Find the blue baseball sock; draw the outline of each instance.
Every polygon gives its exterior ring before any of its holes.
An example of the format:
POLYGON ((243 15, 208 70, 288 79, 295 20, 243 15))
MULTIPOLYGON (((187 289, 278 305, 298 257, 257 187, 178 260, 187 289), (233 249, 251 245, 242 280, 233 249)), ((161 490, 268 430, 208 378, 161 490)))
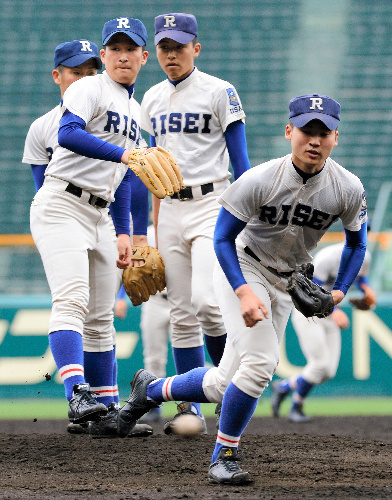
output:
POLYGON ((117 381, 118 373, 118 364, 116 356, 116 347, 114 344, 113 349, 114 356, 113 363, 113 384, 114 390, 113 399, 116 404, 119 405, 119 401, 120 401, 119 397, 118 386, 118 379, 117 381))
POLYGON ((81 334, 77 332, 69 330, 59 330, 49 334, 49 344, 54 359, 65 388, 65 394, 68 401, 73 397, 73 385, 78 384, 85 383, 84 372, 83 349, 83 343, 81 334))
POLYGON ((202 387, 202 383, 206 372, 212 368, 204 367, 196 368, 184 374, 173 377, 163 378, 151 383, 147 388, 147 397, 148 397, 157 402, 164 402, 163 393, 167 391, 170 393, 170 400, 187 401, 195 401, 198 403, 205 403, 209 402, 205 395, 202 387))
POLYGON ((233 447, 238 447, 238 443, 239 439, 253 415, 258 403, 258 398, 251 397, 239 389, 231 382, 225 392, 223 399, 218 433, 215 448, 212 457, 212 463, 216 461, 221 448, 226 446, 233 447))
POLYGON ((114 393, 113 380, 114 349, 104 352, 84 352, 84 357, 85 379, 90 385, 91 390, 97 393, 96 399, 107 406, 114 401, 113 394, 114 393))
POLYGON ((282 393, 286 393, 291 392, 292 388, 291 388, 289 383, 289 379, 285 379, 281 381, 279 385, 279 388, 282 393))
POLYGON ((223 336, 214 337, 204 334, 204 340, 207 351, 209 355, 214 366, 218 366, 220 361, 222 357, 226 342, 227 334, 221 335, 223 336))
MULTIPOLYGON (((176 368, 176 372, 180 375, 185 373, 195 368, 204 367, 205 361, 205 357, 204 346, 197 346, 199 347, 187 348, 177 348, 173 347, 173 356, 176 368)), ((192 402, 192 404, 197 411, 197 415, 201 415, 200 404, 197 402, 192 402)))
MULTIPOLYGON (((301 399, 304 399, 309 393, 313 387, 315 385, 308 382, 301 376, 300 375, 297 379, 297 388, 295 392, 299 395, 301 399)), ((294 401, 293 402, 292 408, 302 407, 302 403, 294 401)))

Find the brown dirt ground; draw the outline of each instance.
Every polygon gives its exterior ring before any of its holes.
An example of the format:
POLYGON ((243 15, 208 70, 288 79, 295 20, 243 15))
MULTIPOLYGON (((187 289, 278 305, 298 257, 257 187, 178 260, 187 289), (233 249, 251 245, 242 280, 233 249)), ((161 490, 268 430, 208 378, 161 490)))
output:
POLYGON ((392 417, 314 417, 311 422, 304 424, 289 424, 285 418, 275 419, 267 417, 252 419, 242 438, 240 447, 243 457, 242 468, 251 472, 255 480, 251 486, 226 486, 209 484, 207 472, 215 440, 215 420, 208 420, 209 435, 189 440, 163 434, 161 423, 154 424, 154 435, 148 438, 116 439, 92 439, 89 435, 78 436, 66 434, 67 421, 0 421, 0 499, 111 499, 115 500, 126 499, 150 500, 195 498, 200 499, 318 499, 322 498, 345 499, 377 499, 392 498, 392 417))

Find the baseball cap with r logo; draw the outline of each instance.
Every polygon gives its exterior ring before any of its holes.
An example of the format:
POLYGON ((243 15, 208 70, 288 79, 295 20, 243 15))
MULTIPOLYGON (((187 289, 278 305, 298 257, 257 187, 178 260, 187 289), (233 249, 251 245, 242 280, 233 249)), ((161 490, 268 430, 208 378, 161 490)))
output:
POLYGON ((290 112, 289 117, 294 126, 299 128, 303 127, 312 120, 316 119, 322 121, 328 129, 333 130, 337 128, 340 121, 340 111, 341 107, 338 102, 327 96, 316 94, 310 94, 292 98, 289 104, 289 108, 290 112))
POLYGON ((155 45, 157 45, 162 39, 167 38, 182 44, 186 44, 192 41, 197 35, 197 22, 195 17, 191 14, 179 13, 174 13, 170 14, 166 14, 155 17, 155 45))
POLYGON ((126 17, 121 17, 105 22, 102 33, 102 42, 103 46, 107 45, 112 36, 116 35, 118 33, 125 33, 128 37, 132 39, 135 44, 139 46, 144 46, 147 42, 147 31, 143 23, 139 19, 135 19, 126 17))
POLYGON ((55 69, 60 65, 72 68, 82 64, 90 59, 94 59, 97 65, 99 71, 102 67, 102 63, 99 54, 97 45, 89 40, 82 39, 69 42, 65 42, 57 46, 54 53, 54 67, 55 69))

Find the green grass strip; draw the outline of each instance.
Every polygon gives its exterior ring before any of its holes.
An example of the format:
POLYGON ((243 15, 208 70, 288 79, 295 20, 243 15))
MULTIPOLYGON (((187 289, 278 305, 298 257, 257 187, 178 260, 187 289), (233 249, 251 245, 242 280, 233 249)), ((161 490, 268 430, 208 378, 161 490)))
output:
MULTIPOLYGON (((380 397, 352 398, 347 397, 343 398, 310 398, 306 402, 306 414, 313 416, 349 416, 372 415, 392 415, 392 399, 380 397)), ((66 401, 57 399, 52 400, 20 399, 14 400, 6 399, 2 399, 0 403, 0 420, 29 419, 67 419, 68 406, 66 401)), ((266 398, 261 400, 254 415, 260 417, 271 416, 271 407, 269 399, 266 398)), ((170 417, 176 413, 176 404, 172 402, 163 404, 163 417, 170 417)), ((202 412, 207 417, 213 417, 216 404, 202 404, 202 412)), ((290 404, 290 399, 283 402, 281 409, 282 416, 289 412, 290 404)))

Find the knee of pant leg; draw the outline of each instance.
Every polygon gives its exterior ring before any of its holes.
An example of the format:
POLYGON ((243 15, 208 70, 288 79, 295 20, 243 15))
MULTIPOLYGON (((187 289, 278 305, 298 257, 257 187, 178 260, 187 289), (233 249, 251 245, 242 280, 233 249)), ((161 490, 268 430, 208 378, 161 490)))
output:
POLYGON ((84 326, 83 335, 83 347, 85 351, 92 352, 102 352, 110 350, 113 348, 113 334, 112 329, 105 331, 101 331, 84 326))
POLYGON ((232 381, 238 388, 250 396, 258 399, 271 381, 277 367, 278 361, 271 358, 270 360, 265 359, 257 363, 251 361, 243 363, 241 363, 239 369, 234 376, 232 381))
POLYGON ((224 393, 226 389, 229 382, 224 380, 219 380, 218 374, 219 368, 213 367, 207 371, 203 379, 202 387, 205 395, 210 402, 218 403, 222 402, 224 393))
POLYGON ((84 321, 88 312, 87 307, 87 303, 83 303, 82 301, 62 300, 53 300, 52 309, 49 326, 49 332, 61 330, 74 330, 81 334, 82 334, 84 321))
POLYGON ((304 370, 302 375, 305 380, 312 384, 318 385, 324 382, 329 379, 328 366, 322 364, 316 365, 318 366, 312 365, 308 365, 304 370))
POLYGON ((187 329, 179 330, 179 326, 173 326, 173 329, 171 337, 172 348, 189 348, 198 347, 203 345, 203 339, 202 332, 199 325, 197 330, 191 329, 193 330, 185 330, 187 329))

